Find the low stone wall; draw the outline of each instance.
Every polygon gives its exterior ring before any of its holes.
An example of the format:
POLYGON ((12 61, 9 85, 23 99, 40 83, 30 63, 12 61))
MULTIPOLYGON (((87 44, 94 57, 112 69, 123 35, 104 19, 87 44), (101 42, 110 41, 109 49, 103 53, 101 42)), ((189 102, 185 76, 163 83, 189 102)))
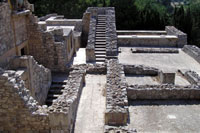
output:
POLYGON ((155 68, 142 65, 124 65, 124 70, 125 74, 141 75, 142 75, 157 76, 159 72, 159 71, 160 70, 155 68))
POLYGON ((115 19, 115 9, 113 8, 109 8, 111 9, 106 10, 106 56, 117 56, 118 54, 117 38, 116 28, 115 19))
POLYGON ((105 120, 105 124, 110 125, 124 125, 127 123, 128 117, 128 102, 126 88, 125 74, 124 73, 123 66, 118 63, 118 60, 112 59, 110 60, 108 60, 107 67, 107 76, 106 95, 106 105, 105 120))
POLYGON ((190 45, 185 45, 182 50, 186 53, 193 58, 199 63, 200 63, 200 48, 196 47, 198 46, 190 45))
POLYGON ((134 48, 136 49, 132 50, 132 53, 171 53, 171 54, 175 53, 179 53, 179 50, 176 48, 134 48))
POLYGON ((199 86, 191 85, 193 86, 182 86, 170 85, 164 84, 166 85, 132 85, 127 88, 127 93, 128 99, 132 100, 141 99, 143 100, 148 99, 184 99, 200 99, 200 91, 199 86))
POLYGON ((79 103, 80 97, 85 80, 85 75, 86 71, 85 70, 75 69, 71 72, 70 71, 69 77, 67 83, 65 87, 62 91, 63 91, 63 94, 59 96, 55 101, 54 99, 52 106, 49 107, 50 117, 50 122, 52 131, 58 131, 62 130, 70 132, 73 128, 76 116, 77 108, 79 103))
POLYGON ((178 41, 178 40, 177 36, 173 35, 159 35, 161 36, 157 35, 118 35, 118 45, 121 46, 135 46, 133 47, 137 46, 138 48, 138 46, 142 47, 146 46, 155 47, 177 47, 178 41))
POLYGON ((186 34, 181 31, 177 29, 173 26, 167 26, 166 25, 165 30, 167 33, 167 35, 176 35, 178 38, 177 47, 181 47, 181 48, 185 45, 187 45, 187 34, 186 34))
POLYGON ((165 35, 168 33, 165 31, 157 31, 143 30, 117 30, 117 35, 165 35))
POLYGON ((118 127, 112 126, 105 126, 104 129, 104 133, 137 133, 137 130, 135 129, 131 129, 127 126, 118 127))
POLYGON ((95 54, 95 43, 96 29, 96 20, 95 18, 91 18, 90 20, 90 24, 89 31, 88 40, 86 50, 86 61, 88 62, 92 62, 96 61, 95 54))
POLYGON ((22 68, 26 68, 27 72, 26 73, 27 80, 25 82, 26 86, 30 91, 32 97, 37 100, 40 105, 44 104, 51 84, 51 71, 48 69, 37 63, 32 56, 23 56, 21 57, 17 57, 12 60, 10 64, 10 68, 15 70, 19 70, 22 68))

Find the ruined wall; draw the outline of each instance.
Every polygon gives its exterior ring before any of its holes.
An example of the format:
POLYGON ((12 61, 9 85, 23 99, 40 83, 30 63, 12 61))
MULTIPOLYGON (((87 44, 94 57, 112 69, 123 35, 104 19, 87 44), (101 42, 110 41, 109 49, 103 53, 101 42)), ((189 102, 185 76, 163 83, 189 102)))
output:
POLYGON ((21 57, 17 57, 13 59, 10 65, 10 68, 16 70, 20 70, 21 68, 25 68, 27 72, 27 79, 25 82, 26 86, 30 91, 31 96, 36 100, 37 100, 40 105, 44 104, 51 84, 51 71, 48 69, 37 63, 32 56, 23 56, 21 57))
POLYGON ((109 8, 105 11, 106 13, 106 38, 107 36, 106 41, 106 56, 117 56, 118 53, 117 38, 116 26, 115 21, 115 11, 114 6, 113 8, 109 8))
POLYGON ((181 48, 185 45, 187 45, 187 34, 186 34, 181 31, 177 29, 173 26, 167 26, 166 25, 165 30, 167 33, 167 35, 176 35, 178 38, 177 47, 181 47, 181 48))
POLYGON ((96 30, 96 20, 95 18, 91 18, 90 21, 89 33, 88 38, 86 50, 86 61, 91 62, 95 61, 96 60, 95 57, 95 44, 96 30))
POLYGON ((170 99, 200 99, 200 91, 199 86, 192 85, 190 86, 180 86, 169 84, 165 84, 161 85, 132 85, 127 88, 128 99, 133 100, 140 99, 144 100, 145 99, 165 99, 163 100, 170 99))
POLYGON ((49 107, 50 116, 50 120, 52 128, 52 131, 55 131, 63 129, 65 131, 72 131, 72 127, 73 128, 76 116, 77 109, 81 94, 84 82, 85 82, 85 76, 86 72, 83 68, 83 70, 79 69, 74 69, 69 75, 66 86, 65 87, 62 91, 63 91, 63 94, 61 95, 54 101, 53 102, 52 106, 49 107))
POLYGON ((119 64, 118 60, 112 59, 108 61, 107 66, 107 75, 106 94, 106 103, 105 120, 105 124, 110 125, 124 125, 127 123, 128 115, 128 102, 126 88, 126 83, 125 76, 123 68, 123 66, 119 64))
POLYGON ((66 71, 66 66, 69 61, 68 59, 67 48, 67 40, 65 40, 66 38, 62 36, 63 34, 62 29, 57 29, 50 31, 43 31, 39 26, 37 22, 37 19, 33 17, 35 16, 30 16, 29 27, 29 51, 30 55, 32 55, 35 59, 37 61, 41 64, 50 69, 53 71, 66 71), (55 35, 59 36, 61 39, 61 41, 56 41, 56 38, 53 36, 55 35))
POLYGON ((23 12, 20 14, 14 14, 13 17, 15 32, 16 41, 16 45, 19 45, 26 41, 27 41, 28 37, 27 24, 26 20, 27 21, 29 12, 27 11, 28 12, 23 12))
POLYGON ((198 46, 190 45, 185 45, 182 50, 186 53, 193 58, 199 63, 200 63, 200 48, 196 47, 198 46))
POLYGON ((159 71, 159 70, 155 68, 142 65, 122 65, 124 66, 124 70, 125 74, 129 74, 140 75, 147 75, 154 76, 158 75, 159 71))
POLYGON ((8 3, 0 2, 0 46, 1 44, 0 49, 0 66, 3 67, 8 63, 10 57, 16 54, 14 49, 15 45, 14 37, 13 26, 11 15, 11 11, 9 6, 8 3), (9 53, 6 53, 7 52, 9 53))
POLYGON ((36 102, 33 97, 30 96, 30 91, 24 87, 24 83, 20 76, 17 75, 15 71, 6 71, 0 70, 0 100, 0 118, 1 116, 0 123, 0 132, 29 132, 33 131, 42 132, 48 132, 49 130, 49 120, 46 112, 44 107, 38 106, 37 100, 36 102))

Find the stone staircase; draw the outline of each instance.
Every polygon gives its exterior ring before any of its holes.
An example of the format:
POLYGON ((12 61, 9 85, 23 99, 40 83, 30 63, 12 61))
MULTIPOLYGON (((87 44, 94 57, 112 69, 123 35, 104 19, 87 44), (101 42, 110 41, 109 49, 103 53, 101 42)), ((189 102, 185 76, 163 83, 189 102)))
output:
POLYGON ((95 47, 95 54, 96 62, 105 62, 106 52, 106 16, 104 15, 98 15, 96 29, 95 47))
POLYGON ((50 88, 47 96, 46 103, 47 106, 51 106, 53 102, 53 100, 57 99, 59 96, 60 95, 63 93, 62 91, 64 88, 67 82, 67 77, 65 77, 63 78, 62 76, 58 78, 59 77, 54 76, 56 77, 53 77, 52 82, 52 84, 50 88))

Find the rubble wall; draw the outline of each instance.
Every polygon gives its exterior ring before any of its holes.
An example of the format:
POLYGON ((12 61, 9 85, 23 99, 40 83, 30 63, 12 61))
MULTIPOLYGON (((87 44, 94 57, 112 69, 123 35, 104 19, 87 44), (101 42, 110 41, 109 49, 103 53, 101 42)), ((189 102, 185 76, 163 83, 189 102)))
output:
POLYGON ((1 69, 0 74, 0 97, 1 95, 0 104, 0 110, 1 108, 0 115, 1 116, 0 123, 0 132, 23 132, 27 133, 32 131, 43 132, 48 132, 49 130, 49 119, 48 119, 46 111, 42 107, 38 105, 37 101, 31 96, 30 95, 30 91, 24 87, 24 82, 19 75, 17 75, 15 71, 2 71, 1 69))
POLYGON ((126 89, 126 83, 124 71, 123 67, 124 66, 119 64, 118 60, 113 59, 109 60, 108 59, 107 68, 107 75, 106 94, 106 103, 105 120, 105 124, 110 125, 124 125, 127 123, 128 115, 128 101, 126 89))
POLYGON ((35 100, 38 101, 39 104, 44 104, 51 84, 51 71, 43 66, 38 64, 38 62, 36 62, 32 56, 23 56, 21 57, 17 57, 13 59, 11 65, 10 65, 12 69, 17 70, 21 68, 26 68, 27 72, 27 74, 28 80, 24 82, 26 83, 24 84, 28 84, 27 87, 30 91, 32 98, 33 96, 35 100))

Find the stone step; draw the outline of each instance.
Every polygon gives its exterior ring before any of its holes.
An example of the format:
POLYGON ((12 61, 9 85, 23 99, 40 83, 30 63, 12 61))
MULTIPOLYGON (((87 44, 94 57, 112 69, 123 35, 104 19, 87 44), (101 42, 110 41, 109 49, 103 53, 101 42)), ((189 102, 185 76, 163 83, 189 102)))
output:
POLYGON ((98 25, 106 25, 106 22, 100 22, 98 23, 96 24, 98 25))
POLYGON ((98 54, 94 56, 97 58, 105 58, 107 56, 105 54, 99 55, 101 54, 98 54))
POLYGON ((96 34, 105 35, 106 35, 106 34, 105 30, 104 32, 96 32, 96 34))
POLYGON ((95 55, 106 55, 106 51, 95 51, 95 55))
POLYGON ((60 84, 52 84, 50 87, 50 89, 64 89, 65 86, 60 84))
POLYGON ((105 37, 105 34, 96 34, 96 37, 105 37))
POLYGON ((98 15, 98 18, 102 17, 106 17, 106 15, 98 15))
POLYGON ((62 92, 63 94, 62 89, 50 89, 49 92, 49 94, 62 94, 62 92))
POLYGON ((95 37, 96 40, 106 40, 106 37, 95 37))
POLYGON ((58 94, 48 94, 47 99, 50 98, 56 99, 57 98, 61 95, 58 94))
POLYGON ((95 45, 95 48, 106 48, 106 45, 95 45))
POLYGON ((95 51, 106 51, 106 48, 95 48, 95 51))
POLYGON ((101 39, 100 41, 100 39, 97 39, 96 38, 95 43, 98 42, 105 42, 106 44, 106 40, 105 39, 101 39))
POLYGON ((105 62, 105 58, 96 58, 96 62, 105 62))
POLYGON ((106 25, 97 25, 96 28, 106 28, 106 25))
POLYGON ((104 41, 102 42, 95 42, 95 45, 106 45, 106 42, 104 41))

